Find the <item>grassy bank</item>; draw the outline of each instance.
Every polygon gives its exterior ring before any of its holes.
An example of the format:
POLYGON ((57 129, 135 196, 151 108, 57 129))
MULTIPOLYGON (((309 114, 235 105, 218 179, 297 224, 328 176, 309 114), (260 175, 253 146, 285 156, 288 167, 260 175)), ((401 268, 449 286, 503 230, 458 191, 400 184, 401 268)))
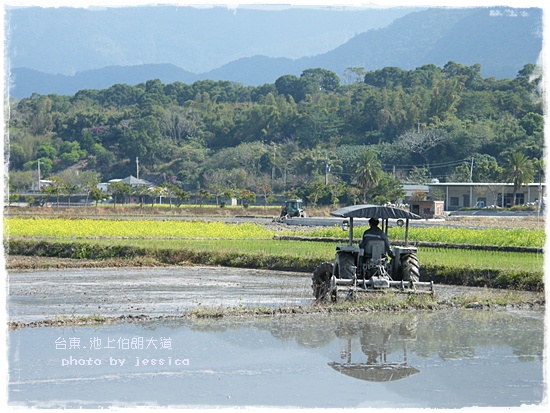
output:
POLYGON ((385 293, 371 294, 352 300, 342 300, 337 303, 322 302, 307 306, 273 307, 248 307, 244 306, 228 307, 196 308, 178 315, 154 317, 145 315, 129 315, 114 317, 108 317, 97 314, 93 314, 86 316, 64 316, 30 323, 16 322, 8 323, 8 328, 13 330, 29 327, 52 327, 86 325, 99 325, 157 320, 188 319, 210 319, 252 317, 319 314, 353 314, 377 312, 388 312, 405 311, 403 312, 466 309, 482 310, 507 308, 536 309, 544 308, 545 302, 543 293, 528 293, 523 291, 481 289, 471 294, 457 294, 452 297, 440 299, 435 295, 419 294, 400 294, 389 291, 385 293))
MULTIPOLYGON (((336 244, 330 243, 265 240, 199 240, 87 239, 83 240, 67 239, 63 240, 11 237, 7 244, 9 255, 19 255, 67 258, 85 260, 118 260, 119 265, 194 265, 204 265, 311 272, 323 261, 333 261, 336 244)), ((432 280, 436 283, 507 288, 518 288, 539 291, 543 290, 543 254, 434 249, 426 248, 419 250, 419 259, 421 263, 421 280, 432 280)))

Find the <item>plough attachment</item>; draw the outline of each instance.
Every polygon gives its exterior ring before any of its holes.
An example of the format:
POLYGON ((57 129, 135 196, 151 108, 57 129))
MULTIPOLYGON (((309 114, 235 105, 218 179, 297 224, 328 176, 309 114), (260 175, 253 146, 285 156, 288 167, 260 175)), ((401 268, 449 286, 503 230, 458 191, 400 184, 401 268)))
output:
POLYGON ((402 293, 427 294, 433 294, 434 290, 433 281, 423 282, 410 280, 406 281, 395 281, 388 277, 375 275, 366 280, 350 279, 339 279, 332 275, 329 289, 331 300, 335 303, 339 289, 347 290, 347 297, 353 297, 358 292, 379 292, 386 291, 391 288, 395 291, 402 293))

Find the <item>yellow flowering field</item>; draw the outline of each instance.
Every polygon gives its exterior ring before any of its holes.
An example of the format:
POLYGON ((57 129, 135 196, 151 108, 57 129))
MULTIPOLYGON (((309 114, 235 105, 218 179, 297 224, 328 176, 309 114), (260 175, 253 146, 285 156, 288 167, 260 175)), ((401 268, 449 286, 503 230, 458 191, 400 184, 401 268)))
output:
MULTIPOLYGON (((533 247, 540 248, 544 247, 546 239, 545 230, 521 229, 485 228, 481 229, 460 227, 451 227, 436 226, 432 227, 414 227, 409 229, 409 241, 436 242, 458 244, 487 245, 525 247, 533 247)), ((307 233, 312 236, 327 237, 342 237, 343 232, 340 227, 328 227, 326 228, 313 230, 307 233)), ((401 227, 390 227, 388 233, 390 240, 403 240, 405 236, 405 228, 401 227)), ((354 237, 360 238, 367 227, 356 227, 354 230, 354 237)))
POLYGON ((274 233, 261 226, 247 223, 237 224, 231 224, 220 222, 186 221, 134 220, 70 219, 56 218, 4 218, 4 236, 55 237, 59 238, 74 237, 82 238, 89 237, 122 237, 143 238, 150 237, 233 239, 268 239, 273 237, 274 233))
MULTIPOLYGON (((4 236, 15 236, 71 238, 103 237, 110 238, 170 238, 193 239, 272 239, 275 232, 263 226, 250 223, 234 223, 168 220, 166 221, 141 219, 129 220, 92 219, 43 218, 4 218, 4 236)), ((482 229, 442 227, 430 227, 428 228, 411 228, 409 232, 409 240, 414 241, 435 242, 461 244, 536 247, 540 248, 545 245, 546 235, 544 230, 486 228, 482 229)), ((290 230, 283 232, 287 235, 301 235, 319 237, 342 237, 346 234, 338 227, 327 227, 325 228, 290 230)), ((392 227, 388 233, 391 240, 404 240, 404 228, 392 227)), ((355 228, 354 237, 360 237, 366 228, 355 228)))

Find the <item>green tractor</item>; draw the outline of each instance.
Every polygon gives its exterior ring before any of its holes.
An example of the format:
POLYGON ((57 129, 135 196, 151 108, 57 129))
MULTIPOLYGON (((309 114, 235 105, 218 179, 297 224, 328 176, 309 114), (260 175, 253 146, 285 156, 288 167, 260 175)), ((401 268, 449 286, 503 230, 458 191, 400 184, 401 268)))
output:
POLYGON ((331 301, 336 302, 340 290, 345 289, 349 298, 354 297, 357 292, 383 291, 392 288, 400 292, 416 292, 425 291, 433 293, 433 282, 420 282, 420 267, 417 255, 418 249, 408 244, 409 219, 423 219, 417 215, 399 208, 373 205, 355 205, 340 209, 331 213, 332 216, 346 218, 341 226, 349 231, 349 244, 336 247, 336 256, 334 262, 324 262, 315 269, 312 279, 313 295, 318 300, 322 300, 329 294, 331 301), (399 226, 406 225, 404 246, 394 246, 391 251, 391 260, 387 258, 385 241, 380 237, 367 237, 361 246, 353 245, 353 238, 354 218, 377 218, 383 222, 382 229, 387 236, 389 219, 394 219, 399 226), (416 289, 421 286, 421 290, 416 289))
POLYGON ((301 217, 305 218, 307 216, 306 212, 302 207, 303 201, 300 199, 293 199, 289 200, 285 200, 285 204, 282 208, 280 215, 280 219, 296 217, 301 217))

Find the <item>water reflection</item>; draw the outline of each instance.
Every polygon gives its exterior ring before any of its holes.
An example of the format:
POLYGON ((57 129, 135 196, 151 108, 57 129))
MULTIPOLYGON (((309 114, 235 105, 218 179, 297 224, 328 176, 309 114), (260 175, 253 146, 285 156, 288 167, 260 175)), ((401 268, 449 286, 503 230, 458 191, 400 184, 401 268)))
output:
POLYGON ((416 340, 416 335, 418 324, 418 316, 405 316, 403 320, 395 320, 391 323, 377 323, 370 320, 363 320, 357 323, 344 323, 338 326, 336 333, 338 337, 345 337, 347 345, 341 350, 341 358, 346 362, 331 362, 327 364, 337 371, 348 376, 361 380, 376 382, 383 382, 399 380, 412 375, 419 373, 418 369, 411 367, 408 363, 407 351, 408 343, 416 340), (403 352, 401 360, 392 361, 387 355, 391 355, 390 341, 396 341, 402 344, 403 352), (352 341, 358 337, 361 351, 360 357, 352 357, 353 350, 352 341), (366 355, 366 362, 356 362, 365 358, 366 355))
POLYGON ((222 332, 237 331, 247 327, 269 331, 272 336, 279 340, 288 342, 293 341, 303 347, 315 349, 328 346, 337 339, 344 340, 351 339, 355 349, 357 342, 361 345, 375 349, 384 349, 387 354, 398 351, 403 352, 403 342, 414 349, 415 354, 422 357, 430 357, 437 356, 443 360, 453 360, 472 359, 477 357, 476 349, 496 345, 509 346, 516 357, 523 362, 542 361, 542 350, 544 346, 544 313, 540 311, 471 311, 457 310, 452 312, 415 313, 411 314, 377 313, 338 315, 283 316, 271 318, 259 318, 250 320, 216 320, 202 319, 185 322, 192 330, 204 332, 213 331, 222 332))
POLYGON ((544 312, 497 312, 457 311, 437 313, 284 316, 276 317, 210 320, 179 320, 93 327, 51 328, 29 328, 9 332, 9 375, 8 392, 10 405, 55 408, 95 408, 139 406, 179 407, 248 406, 327 408, 363 407, 386 408, 409 407, 454 408, 477 406, 513 406, 542 403, 545 387, 543 376, 544 312))

